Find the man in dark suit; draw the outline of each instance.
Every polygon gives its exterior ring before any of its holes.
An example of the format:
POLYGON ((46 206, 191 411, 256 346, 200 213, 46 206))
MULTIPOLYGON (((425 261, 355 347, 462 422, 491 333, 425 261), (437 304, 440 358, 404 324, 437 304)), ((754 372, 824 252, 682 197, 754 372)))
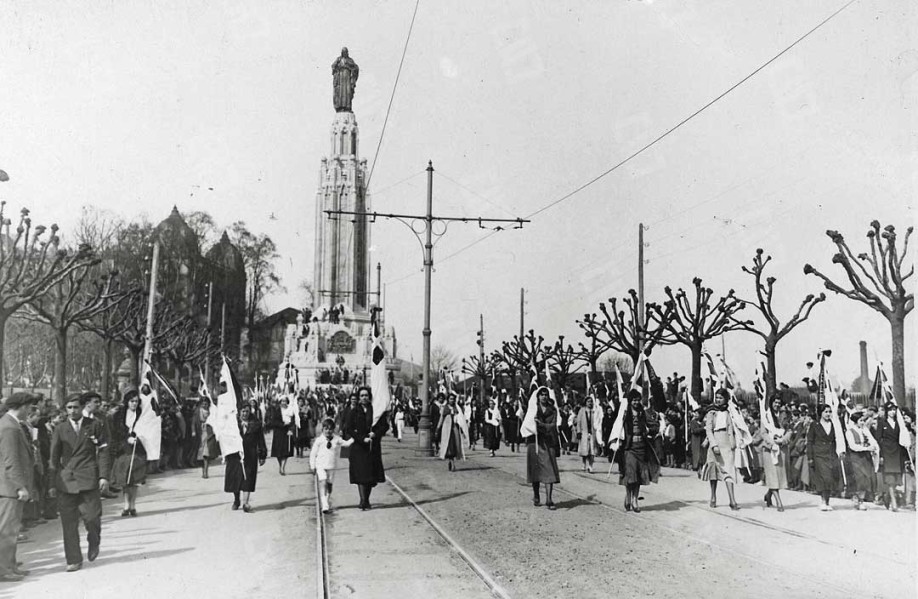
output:
POLYGON ((94 561, 99 554, 102 512, 100 491, 107 491, 111 468, 107 428, 99 421, 91 417, 84 416, 83 409, 87 402, 98 397, 93 391, 71 397, 66 402, 67 419, 56 427, 52 436, 49 474, 57 493, 68 572, 78 571, 82 566, 82 557, 79 534, 79 519, 83 520, 87 533, 89 562, 94 561))
POLYGON ((0 489, 0 581, 12 582, 22 580, 28 571, 18 569, 16 557, 16 542, 20 530, 24 503, 30 500, 30 491, 33 487, 33 465, 31 456, 30 443, 22 427, 26 411, 34 399, 29 393, 19 392, 11 395, 5 402, 7 413, 0 418, 0 489))

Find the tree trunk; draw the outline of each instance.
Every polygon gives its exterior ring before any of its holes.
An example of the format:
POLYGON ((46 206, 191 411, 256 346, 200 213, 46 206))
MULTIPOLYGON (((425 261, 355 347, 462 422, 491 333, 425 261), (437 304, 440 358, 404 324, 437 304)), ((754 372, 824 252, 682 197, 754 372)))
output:
POLYGON ((898 310, 890 319, 892 343, 892 367, 893 393, 900 406, 906 406, 907 400, 905 378, 904 345, 904 323, 905 315, 898 310))
POLYGON ((62 406, 67 395, 67 352, 68 332, 68 328, 55 328, 55 350, 54 374, 55 380, 54 393, 55 399, 62 406))
POLYGON ((766 386, 766 400, 770 401, 771 397, 776 393, 777 387, 776 360, 776 342, 767 338, 765 346, 766 370, 764 375, 766 386))
POLYGON ((702 345, 700 344, 688 345, 691 352, 691 394, 696 400, 700 402, 703 388, 701 373, 702 345))
POLYGON ((138 348, 131 346, 127 348, 129 349, 131 356, 131 377, 133 385, 139 387, 140 383, 140 361, 143 347, 138 348))
POLYGON ((0 393, 2 393, 2 389, 5 382, 4 363, 5 335, 5 329, 9 315, 4 314, 0 314, 0 393))
POLYGON ((101 394, 104 400, 110 399, 110 395, 112 378, 113 341, 110 339, 105 339, 103 343, 103 362, 102 367, 101 394))

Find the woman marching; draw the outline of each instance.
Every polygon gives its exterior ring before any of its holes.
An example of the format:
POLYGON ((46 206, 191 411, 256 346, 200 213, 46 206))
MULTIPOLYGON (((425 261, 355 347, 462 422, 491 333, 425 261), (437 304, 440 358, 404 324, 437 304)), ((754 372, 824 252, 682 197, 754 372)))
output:
POLYGON ((437 430, 439 431, 440 445, 439 457, 448 461, 448 471, 455 471, 454 459, 465 460, 464 449, 467 435, 463 425, 464 415, 457 404, 455 395, 451 395, 448 401, 441 410, 437 430))
POLYGON ((112 419, 113 431, 112 445, 118 447, 121 453, 115 460, 112 472, 112 484, 123 489, 124 505, 121 516, 136 516, 136 501, 138 485, 145 483, 147 472, 147 455, 142 443, 134 431, 134 426, 141 413, 139 395, 136 387, 130 387, 124 391, 122 411, 112 419))
POLYGON ((496 457, 495 451, 500 448, 501 413, 497 408, 495 398, 488 399, 489 404, 484 416, 483 432, 484 442, 484 448, 490 451, 490 457, 496 457))
POLYGON ((734 454, 736 442, 732 420, 728 411, 729 392, 722 388, 716 391, 713 405, 705 417, 706 438, 708 445, 706 462, 702 470, 702 480, 710 481, 711 498, 709 507, 716 507, 716 494, 718 481, 724 481, 728 492, 730 509, 735 511, 740 509, 736 502, 734 492, 734 484, 736 480, 734 454))
POLYGON ((360 510, 371 510, 370 497, 373 486, 386 481, 381 451, 381 439, 387 430, 387 418, 379 417, 374 424, 371 388, 362 385, 358 390, 357 406, 348 411, 345 429, 349 439, 354 441, 350 448, 349 463, 349 473, 350 483, 357 485, 360 498, 360 510))
POLYGON ((619 483, 627 488, 624 505, 625 510, 640 513, 639 499, 641 486, 657 482, 660 468, 660 458, 654 447, 654 439, 659 430, 659 421, 655 418, 648 418, 643 405, 640 390, 632 389, 627 394, 626 399, 629 405, 624 417, 622 432, 623 436, 622 443, 618 453, 620 474, 619 483))
POLYGON ((405 423, 405 411, 401 404, 397 404, 395 408, 394 419, 394 426, 396 434, 396 439, 399 444, 402 440, 405 423))
POLYGON ((282 397, 278 406, 270 410, 266 418, 267 427, 273 429, 271 456, 277 459, 280 475, 285 475, 286 462, 293 453, 295 422, 298 417, 296 409, 290 405, 289 397, 282 397))
POLYGON ((856 504, 856 509, 864 511, 867 507, 864 501, 868 493, 873 495, 876 484, 874 461, 874 455, 879 461, 879 447, 866 426, 867 421, 862 412, 855 412, 850 417, 851 424, 845 432, 847 444, 849 449, 847 462, 850 467, 849 483, 854 482, 854 497, 856 504))
POLYGON ((220 453, 219 447, 210 417, 211 408, 209 400, 205 399, 200 403, 198 420, 201 428, 200 435, 200 444, 197 455, 202 464, 202 478, 206 479, 209 478, 209 466, 212 459, 219 457, 220 453))
POLYGON ((840 464, 836 448, 836 434, 843 434, 837 430, 832 421, 832 407, 828 405, 820 405, 817 410, 820 419, 809 427, 806 438, 806 452, 811 475, 811 490, 821 495, 823 503, 820 507, 821 512, 834 510, 829 504, 831 494, 837 489, 840 469, 840 464))
POLYGON ((584 472, 592 473, 595 456, 600 452, 599 441, 595 436, 594 425, 594 399, 590 396, 579 410, 576 417, 574 431, 578 445, 578 453, 582 461, 582 468, 584 472))
MULTIPOLYGON (((767 492, 764 497, 766 507, 772 507, 772 499, 776 502, 778 512, 784 512, 784 507, 780 494, 780 490, 789 488, 786 469, 787 457, 787 444, 791 436, 791 432, 777 427, 775 415, 766 408, 760 416, 761 424, 755 436, 754 445, 760 446, 762 453, 762 465, 767 492)), ((764 399, 760 405, 764 408, 764 399)), ((776 399, 772 399, 773 406, 776 399)))
POLYGON ((244 457, 240 456, 238 452, 225 456, 225 470, 224 491, 234 494, 233 510, 238 510, 241 502, 244 512, 249 513, 253 511, 249 502, 251 493, 255 491, 256 487, 258 467, 264 465, 267 455, 267 451, 262 424, 254 414, 250 406, 242 405, 238 417, 244 457))
POLYGON ((510 446, 511 452, 516 452, 519 442, 518 436, 519 430, 519 418, 517 415, 517 408, 514 402, 507 398, 504 403, 501 413, 502 418, 504 443, 510 446))
POLYGON ((540 484, 544 484, 546 489, 546 505, 550 511, 556 509, 552 499, 553 485, 561 481, 556 457, 560 452, 560 446, 558 430, 558 411, 546 387, 540 386, 532 393, 522 427, 522 433, 527 444, 527 482, 533 486, 533 506, 540 507, 540 484))

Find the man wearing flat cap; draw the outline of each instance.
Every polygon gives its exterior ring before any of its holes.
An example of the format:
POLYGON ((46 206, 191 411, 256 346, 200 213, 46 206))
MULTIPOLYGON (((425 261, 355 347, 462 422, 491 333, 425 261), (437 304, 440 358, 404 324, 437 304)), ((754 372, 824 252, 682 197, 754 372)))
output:
POLYGON ((96 418, 84 416, 83 409, 90 400, 98 397, 98 393, 89 392, 68 397, 65 406, 67 418, 56 427, 52 436, 50 453, 49 474, 53 484, 52 492, 57 493, 68 572, 78 571, 82 566, 83 558, 80 545, 79 520, 83 520, 87 533, 89 562, 94 561, 99 554, 101 535, 101 518, 102 512, 100 491, 107 491, 111 470, 111 459, 109 451, 107 427, 96 418))
POLYGON ((30 491, 33 487, 33 466, 29 441, 22 427, 28 407, 34 400, 33 395, 22 392, 13 393, 4 403, 7 411, 0 419, 0 490, 0 581, 12 582, 21 580, 28 572, 17 568, 16 549, 17 536, 20 530, 24 503, 30 500, 30 491))

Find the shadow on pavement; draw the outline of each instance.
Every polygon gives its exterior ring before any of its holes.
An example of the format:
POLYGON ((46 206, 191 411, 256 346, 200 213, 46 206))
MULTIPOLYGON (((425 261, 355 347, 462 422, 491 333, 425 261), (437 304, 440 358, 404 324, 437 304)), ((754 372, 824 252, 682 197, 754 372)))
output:
POLYGON ((172 508, 146 511, 138 510, 137 517, 153 516, 156 515, 169 513, 169 514, 181 511, 190 511, 211 508, 229 504, 229 502, 219 502, 216 503, 178 508, 172 508))

